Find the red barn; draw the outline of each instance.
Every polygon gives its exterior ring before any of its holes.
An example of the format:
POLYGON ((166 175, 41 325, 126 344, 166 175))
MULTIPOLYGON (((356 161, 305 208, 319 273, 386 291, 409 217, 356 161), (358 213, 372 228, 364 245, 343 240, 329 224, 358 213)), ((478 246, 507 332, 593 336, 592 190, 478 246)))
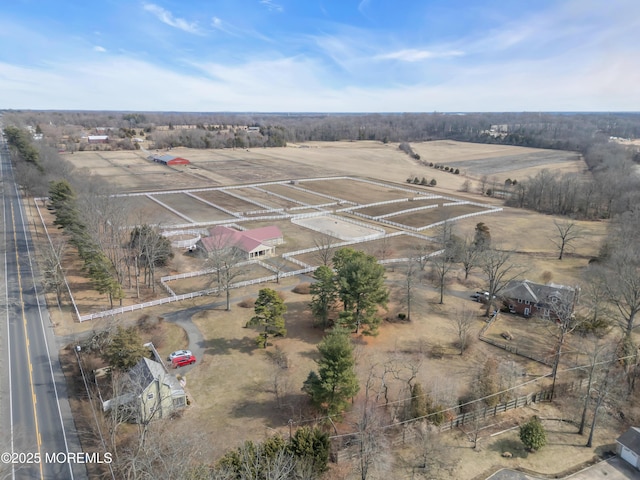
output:
POLYGON ((154 154, 151 158, 153 161, 167 165, 184 165, 191 164, 189 160, 171 155, 165 155, 159 156, 154 154))

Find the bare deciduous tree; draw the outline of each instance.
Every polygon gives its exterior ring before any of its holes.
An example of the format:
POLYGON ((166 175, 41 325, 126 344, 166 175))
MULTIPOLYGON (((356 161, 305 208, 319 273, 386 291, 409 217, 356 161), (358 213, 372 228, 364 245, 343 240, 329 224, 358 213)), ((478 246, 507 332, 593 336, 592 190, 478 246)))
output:
POLYGON ((467 308, 463 307, 461 309, 457 309, 454 315, 449 317, 450 324, 457 338, 457 346, 459 350, 459 354, 462 355, 469 345, 471 330, 475 321, 475 313, 467 308))
POLYGON ((63 239, 52 244, 50 249, 47 248, 43 249, 44 263, 44 272, 45 288, 55 291, 57 300, 59 307, 62 300, 62 294, 65 283, 65 276, 60 262, 66 251, 66 243, 63 239))
POLYGON ((559 249, 559 255, 558 259, 561 261, 566 250, 572 247, 575 241, 585 236, 585 232, 576 222, 567 220, 558 221, 554 219, 554 223, 556 230, 551 238, 552 243, 559 249))
POLYGON ((479 265, 487 279, 488 286, 487 290, 488 294, 485 315, 489 316, 497 296, 505 287, 510 282, 523 274, 525 269, 517 264, 513 263, 513 253, 509 251, 493 248, 482 251, 479 260, 479 265))
POLYGON ((226 297, 226 310, 231 311, 231 295, 230 291, 235 280, 244 273, 243 265, 246 260, 245 256, 241 250, 237 248, 233 239, 227 232, 221 231, 209 237, 207 256, 205 263, 206 268, 211 270, 218 294, 224 292, 226 297))
POLYGON ((335 253, 336 249, 336 243, 335 238, 329 235, 325 234, 321 234, 313 238, 314 245, 317 249, 314 253, 316 259, 318 259, 320 265, 328 266, 331 265, 333 257, 335 253))

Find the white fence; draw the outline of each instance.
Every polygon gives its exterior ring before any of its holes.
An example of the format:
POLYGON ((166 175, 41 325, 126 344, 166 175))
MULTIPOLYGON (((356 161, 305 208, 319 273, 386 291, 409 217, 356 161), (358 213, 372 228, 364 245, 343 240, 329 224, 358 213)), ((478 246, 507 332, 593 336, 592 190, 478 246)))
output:
POLYGON ((377 220, 386 218, 394 216, 398 216, 403 214, 415 212, 430 209, 437 208, 439 204, 433 204, 435 205, 430 205, 418 207, 413 208, 391 213, 386 214, 375 217, 372 218, 375 220, 377 220))
POLYGON ((146 195, 147 198, 152 201, 156 203, 180 217, 192 223, 196 223, 194 222, 196 221, 169 206, 153 196, 149 195, 146 195))
POLYGON ((206 204, 235 217, 240 216, 240 214, 236 212, 233 212, 212 202, 206 200, 193 194, 190 192, 184 192, 188 195, 196 200, 206 204))
POLYGON ((162 234, 165 237, 169 237, 179 235, 194 235, 194 237, 189 239, 172 241, 171 243, 172 247, 179 248, 185 248, 194 247, 201 238, 201 231, 197 230, 179 230, 175 231, 163 231, 162 234))
POLYGON ((502 208, 495 208, 495 209, 477 212, 472 213, 463 215, 442 221, 426 226, 418 228, 417 231, 421 231, 441 225, 447 222, 452 222, 467 218, 486 214, 499 212, 503 210, 502 208))
POLYGON ((336 213, 361 209, 378 206, 383 205, 398 203, 408 202, 409 200, 407 197, 402 199, 397 199, 385 201, 376 202, 368 204, 362 205, 358 205, 350 207, 343 208, 336 211, 336 213))
POLYGON ((243 201, 257 205, 269 211, 275 210, 270 206, 255 200, 251 200, 243 196, 231 191, 226 191, 235 188, 245 188, 250 187, 245 185, 241 187, 226 187, 222 189, 225 193, 243 201))
MULTIPOLYGON (((101 318, 118 315, 168 303, 171 303, 191 299, 215 293, 219 290, 216 287, 209 289, 178 295, 174 295, 139 304, 121 307, 114 309, 106 310, 82 316, 78 315, 80 322, 101 318)), ((233 289, 277 280, 278 275, 272 275, 264 277, 235 283, 229 287, 233 289)), ((284 278, 308 273, 314 271, 314 267, 308 266, 301 269, 289 272, 281 273, 278 277, 284 278)))
POLYGON ((284 200, 301 205, 306 205, 305 203, 295 199, 290 198, 285 196, 256 186, 257 187, 251 187, 256 190, 264 193, 268 195, 271 195, 284 200))

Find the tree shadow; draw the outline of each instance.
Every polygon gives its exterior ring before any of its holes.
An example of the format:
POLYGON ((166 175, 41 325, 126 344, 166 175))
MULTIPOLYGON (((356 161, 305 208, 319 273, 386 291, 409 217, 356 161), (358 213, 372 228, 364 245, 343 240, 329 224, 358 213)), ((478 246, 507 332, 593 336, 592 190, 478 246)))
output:
POLYGON ((289 419, 304 418, 304 414, 308 409, 308 396, 301 392, 291 392, 284 394, 277 399, 272 391, 271 398, 258 400, 255 399, 255 387, 245 387, 245 400, 237 402, 231 411, 231 415, 237 418, 263 418, 267 426, 271 428, 281 427, 287 424, 289 419))
POLYGON ((506 452, 510 452, 513 458, 520 458, 525 459, 528 457, 529 453, 521 442, 513 439, 504 438, 496 441, 490 445, 489 450, 494 451, 501 455, 506 452))
POLYGON ((230 354, 232 350, 252 355, 258 348, 254 337, 246 336, 242 338, 226 339, 228 338, 214 338, 198 342, 199 346, 203 349, 205 354, 215 355, 224 354, 230 354))

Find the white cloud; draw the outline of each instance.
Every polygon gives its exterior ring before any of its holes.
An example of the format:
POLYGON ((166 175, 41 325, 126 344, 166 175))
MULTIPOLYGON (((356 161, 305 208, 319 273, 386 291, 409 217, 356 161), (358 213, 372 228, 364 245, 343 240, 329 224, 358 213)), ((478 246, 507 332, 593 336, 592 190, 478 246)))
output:
POLYGON ((464 52, 458 50, 438 51, 411 49, 405 49, 376 56, 375 59, 386 60, 398 60, 408 62, 415 62, 428 59, 452 57, 456 57, 464 55, 464 52))
POLYGON ((278 4, 277 4, 272 0, 260 0, 260 3, 265 6, 268 10, 273 11, 281 12, 284 10, 282 6, 278 4))
POLYGON ((103 47, 98 45, 97 45, 93 47, 93 51, 101 53, 104 53, 108 51, 103 47))
POLYGON ((144 4, 144 10, 149 12, 156 16, 160 21, 172 27, 194 34, 199 34, 201 33, 196 22, 189 22, 186 20, 181 18, 177 18, 169 11, 155 4, 144 4))

